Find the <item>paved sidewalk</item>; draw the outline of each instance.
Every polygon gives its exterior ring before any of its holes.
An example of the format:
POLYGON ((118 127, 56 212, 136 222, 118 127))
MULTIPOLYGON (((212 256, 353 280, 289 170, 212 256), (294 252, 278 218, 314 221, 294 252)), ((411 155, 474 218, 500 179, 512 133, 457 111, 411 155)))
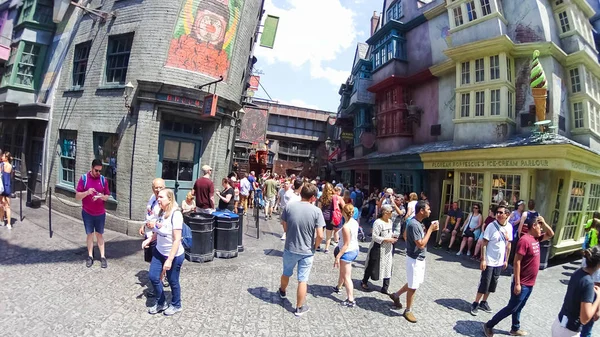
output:
MULTIPOLYGON (((182 336, 403 336, 483 336, 480 323, 491 318, 492 314, 481 313, 475 318, 468 313, 470 303, 474 298, 479 277, 478 265, 464 257, 458 258, 445 252, 431 249, 427 261, 426 281, 417 294, 414 312, 420 322, 410 325, 399 312, 391 309, 391 301, 383 294, 356 290, 357 308, 346 308, 339 305, 346 294, 332 294, 331 287, 337 280, 337 270, 333 269, 332 254, 317 253, 309 284, 308 303, 312 310, 300 319, 292 314, 296 283, 293 277, 288 290, 288 300, 281 300, 276 293, 279 283, 283 245, 279 238, 281 227, 274 221, 261 220, 262 238, 255 240, 256 228, 246 226, 245 251, 237 258, 228 260, 220 259, 204 264, 185 262, 181 274, 183 312, 173 317, 147 315, 145 291, 148 265, 144 262, 140 239, 106 231, 108 268, 103 271, 97 261, 90 269, 85 267, 85 235, 82 224, 75 219, 53 214, 54 237, 49 239, 47 227, 47 208, 36 209, 24 209, 26 218, 22 223, 16 222, 13 229, 0 228, 0 318, 1 334, 8 336, 154 336, 159 335, 182 336)), ((538 283, 522 316, 522 328, 529 331, 531 336, 548 336, 550 327, 559 309, 566 290, 565 282, 578 266, 577 261, 570 259, 539 273, 538 283)), ((495 312, 509 300, 510 277, 502 276, 497 294, 491 295, 490 304, 495 312)), ((390 285, 394 291, 405 282, 404 256, 396 255, 394 259, 395 272, 390 285)), ((368 244, 364 242, 352 276, 357 287, 362 276, 368 244)), ((510 318, 499 325, 497 335, 507 335, 510 324, 510 318)), ((14 217, 18 217, 18 198, 14 203, 14 217)), ((254 216, 247 216, 253 226, 254 216)))

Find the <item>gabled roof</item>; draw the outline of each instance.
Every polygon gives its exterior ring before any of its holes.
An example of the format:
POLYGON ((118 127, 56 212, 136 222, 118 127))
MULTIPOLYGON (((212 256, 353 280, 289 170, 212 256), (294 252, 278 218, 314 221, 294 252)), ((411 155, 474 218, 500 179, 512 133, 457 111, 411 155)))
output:
POLYGON ((366 60, 368 50, 369 46, 365 43, 359 42, 356 49, 353 64, 353 69, 358 64, 360 60, 366 60))

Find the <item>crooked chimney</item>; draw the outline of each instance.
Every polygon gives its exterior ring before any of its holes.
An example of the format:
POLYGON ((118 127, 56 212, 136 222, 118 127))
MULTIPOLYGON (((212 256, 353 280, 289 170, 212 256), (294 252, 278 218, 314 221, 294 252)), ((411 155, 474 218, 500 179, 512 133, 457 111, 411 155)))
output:
POLYGON ((375 10, 371 19, 371 37, 375 32, 379 23, 380 17, 375 10))

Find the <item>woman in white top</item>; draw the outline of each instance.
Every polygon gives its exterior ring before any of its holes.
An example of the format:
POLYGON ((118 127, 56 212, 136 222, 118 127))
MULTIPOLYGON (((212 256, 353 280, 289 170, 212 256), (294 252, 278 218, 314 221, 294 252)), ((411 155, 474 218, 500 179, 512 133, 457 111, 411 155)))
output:
POLYGON ((468 243, 467 256, 471 256, 471 251, 475 238, 479 238, 481 230, 483 223, 483 218, 481 214, 480 205, 476 203, 472 205, 472 212, 466 221, 465 221, 461 230, 463 234, 463 236, 460 248, 456 255, 460 256, 468 243))
POLYGON ((359 251, 358 237, 359 225, 357 221, 353 218, 354 212, 354 207, 351 203, 347 203, 342 210, 342 214, 345 220, 344 224, 340 230, 342 235, 340 237, 339 243, 334 252, 335 258, 334 267, 340 267, 337 286, 334 287, 334 292, 339 293, 342 286, 345 286, 348 299, 341 303, 345 306, 352 307, 356 305, 353 294, 353 283, 351 278, 352 270, 352 262, 357 258, 359 251))
POLYGON ((393 224, 391 220, 392 212, 392 207, 389 205, 383 205, 381 208, 381 217, 374 222, 372 232, 372 241, 367 255, 364 275, 360 286, 365 290, 369 290, 368 283, 369 279, 374 280, 378 280, 383 277, 383 285, 380 291, 387 295, 392 272, 393 254, 393 245, 398 241, 398 235, 393 233, 393 224))
POLYGON ((413 192, 409 194, 409 201, 407 205, 407 208, 405 216, 405 222, 408 223, 408 222, 411 218, 415 216, 415 207, 417 203, 418 199, 417 193, 413 192))
POLYGON ((181 310, 181 299, 179 277, 182 264, 184 260, 184 249, 181 243, 183 223, 183 216, 175 200, 174 192, 170 189, 164 189, 159 192, 157 200, 161 209, 155 226, 153 232, 153 236, 143 242, 142 248, 147 247, 151 241, 156 240, 156 246, 153 251, 153 255, 149 271, 149 278, 154 287, 157 300, 147 311, 151 314, 155 314, 161 312, 168 316, 173 315, 181 310), (163 286, 160 276, 163 271, 166 271, 167 278, 172 291, 171 306, 166 301, 163 286))

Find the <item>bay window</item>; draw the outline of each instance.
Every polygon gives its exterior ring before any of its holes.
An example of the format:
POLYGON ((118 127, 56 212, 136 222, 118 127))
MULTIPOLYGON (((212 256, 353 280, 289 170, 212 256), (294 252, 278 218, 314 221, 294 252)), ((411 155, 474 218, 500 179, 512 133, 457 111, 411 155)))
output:
POLYGON ((373 47, 373 68, 376 69, 393 59, 406 60, 406 54, 405 45, 406 41, 403 33, 401 33, 395 30, 392 30, 379 40, 373 47))
POLYGON ((39 87, 41 74, 46 50, 46 46, 24 41, 20 41, 17 45, 12 48, 11 55, 7 63, 2 81, 2 86, 13 86, 28 89, 35 89, 39 87))
POLYGON ((404 102, 399 101, 404 96, 405 88, 400 86, 378 93, 376 102, 377 110, 377 137, 396 136, 408 136, 412 135, 412 124, 407 121, 408 111, 404 102))
POLYGON ((572 184, 567 211, 565 225, 563 226, 563 230, 561 240, 575 240, 578 227, 581 225, 584 217, 583 211, 586 191, 588 183, 574 180, 572 184))
POLYGON ((390 20, 394 20, 398 21, 403 15, 402 0, 399 0, 389 6, 387 11, 386 12, 386 23, 390 20))
POLYGON ((505 117, 513 119, 516 115, 514 110, 515 104, 515 95, 514 72, 513 60, 505 53, 498 54, 472 60, 467 60, 457 63, 456 70, 457 77, 456 104, 455 110, 457 119, 475 118, 482 119, 489 117, 505 117))

